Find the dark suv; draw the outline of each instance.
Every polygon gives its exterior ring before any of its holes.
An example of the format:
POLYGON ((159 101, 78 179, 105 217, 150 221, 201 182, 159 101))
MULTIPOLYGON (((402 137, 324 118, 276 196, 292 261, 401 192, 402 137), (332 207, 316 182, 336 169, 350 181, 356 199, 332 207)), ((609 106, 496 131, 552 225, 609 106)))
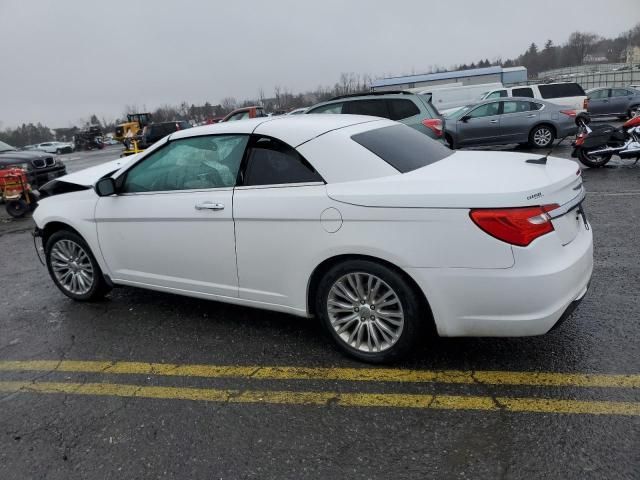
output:
POLYGON ((137 137, 138 143, 138 148, 145 149, 149 147, 154 143, 168 135, 176 131, 191 128, 191 124, 187 121, 181 120, 175 120, 177 121, 153 123, 144 127, 141 134, 137 137))
POLYGON ((403 123, 437 140, 443 140, 444 124, 444 119, 431 104, 427 96, 419 95, 404 91, 384 91, 341 96, 313 106, 308 109, 305 114, 327 113, 332 114, 352 114, 378 116, 403 123))
POLYGON ((0 168, 5 168, 13 166, 17 166, 22 168, 27 171, 27 178, 32 187, 36 189, 39 188, 49 181, 66 174, 66 168, 62 161, 58 159, 55 155, 46 152, 33 150, 19 151, 15 148, 5 143, 0 141, 0 168))

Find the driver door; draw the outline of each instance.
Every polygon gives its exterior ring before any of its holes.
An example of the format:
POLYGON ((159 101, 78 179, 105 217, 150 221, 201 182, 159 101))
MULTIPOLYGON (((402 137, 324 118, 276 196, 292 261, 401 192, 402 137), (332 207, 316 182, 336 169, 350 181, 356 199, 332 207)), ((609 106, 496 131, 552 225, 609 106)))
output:
POLYGON ((458 139, 457 143, 461 146, 470 145, 478 145, 494 143, 499 143, 500 139, 500 116, 501 102, 496 101, 478 106, 463 117, 467 121, 458 120, 457 125, 458 139))
POLYGON ((117 195, 99 198, 95 214, 100 249, 113 279, 119 283, 184 292, 231 297, 238 297, 238 282, 232 209, 233 190, 242 157, 248 141, 248 135, 216 135, 184 138, 172 141, 144 158, 116 179, 117 195))

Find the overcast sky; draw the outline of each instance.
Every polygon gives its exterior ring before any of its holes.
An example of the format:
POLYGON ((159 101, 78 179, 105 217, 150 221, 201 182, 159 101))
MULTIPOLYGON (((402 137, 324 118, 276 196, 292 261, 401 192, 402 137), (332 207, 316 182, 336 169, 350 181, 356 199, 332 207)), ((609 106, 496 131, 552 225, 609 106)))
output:
POLYGON ((0 0, 0 129, 38 120, 52 127, 70 126, 93 113, 111 120, 122 115, 125 104, 153 109, 163 104, 218 102, 224 97, 257 98, 261 86, 269 97, 277 84, 297 92, 335 83, 341 72, 368 73, 375 77, 387 74, 421 73, 433 65, 449 66, 485 58, 508 58, 520 54, 533 40, 541 46, 548 37, 559 45, 575 30, 590 31, 603 36, 616 36, 640 21, 640 0, 454 0, 438 1, 416 0, 267 0, 141 0, 97 2, 90 0, 0 0))

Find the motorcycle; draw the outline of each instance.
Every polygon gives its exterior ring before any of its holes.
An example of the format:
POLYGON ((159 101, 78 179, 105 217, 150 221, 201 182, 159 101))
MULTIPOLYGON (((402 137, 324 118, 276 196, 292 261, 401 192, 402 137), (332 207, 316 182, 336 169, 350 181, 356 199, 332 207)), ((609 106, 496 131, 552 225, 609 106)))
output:
POLYGON ((609 162, 613 155, 617 155, 621 158, 635 158, 637 162, 640 158, 640 116, 636 115, 628 120, 619 128, 609 125, 601 125, 590 127, 590 118, 588 114, 582 113, 577 116, 575 121, 578 127, 578 133, 572 145, 574 149, 571 157, 578 158, 580 162, 589 167, 595 168, 604 166, 609 162))

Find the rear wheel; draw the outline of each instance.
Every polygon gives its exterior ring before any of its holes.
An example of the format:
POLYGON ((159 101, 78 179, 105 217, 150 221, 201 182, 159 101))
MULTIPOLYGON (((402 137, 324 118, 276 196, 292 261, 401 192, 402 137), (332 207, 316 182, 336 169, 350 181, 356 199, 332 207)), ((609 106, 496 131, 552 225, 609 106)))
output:
POLYGON ((539 148, 544 148, 548 147, 553 143, 555 136, 554 131, 552 127, 548 125, 539 125, 533 129, 530 133, 529 138, 529 143, 532 147, 539 148))
POLYGON ((104 278, 100 268, 86 243, 80 236, 73 232, 64 230, 53 233, 46 243, 45 254, 47 267, 51 277, 58 288, 67 296, 78 301, 89 301, 101 298, 111 290, 104 278))
MULTIPOLYGON (((589 154, 589 151, 582 149, 578 149, 578 157, 581 163, 589 167, 593 168, 597 168, 601 167, 605 165, 609 162, 612 157, 612 153, 604 154, 596 154, 598 155, 589 154)), ((603 145, 598 147, 593 148, 592 150, 598 150, 607 146, 603 145)))
POLYGON ((401 274, 387 267, 368 260, 350 260, 335 266, 326 273, 319 285, 316 298, 316 309, 325 327, 340 349, 349 355, 364 361, 375 363, 387 362, 406 355, 411 349, 419 334, 422 314, 417 293, 401 274))

